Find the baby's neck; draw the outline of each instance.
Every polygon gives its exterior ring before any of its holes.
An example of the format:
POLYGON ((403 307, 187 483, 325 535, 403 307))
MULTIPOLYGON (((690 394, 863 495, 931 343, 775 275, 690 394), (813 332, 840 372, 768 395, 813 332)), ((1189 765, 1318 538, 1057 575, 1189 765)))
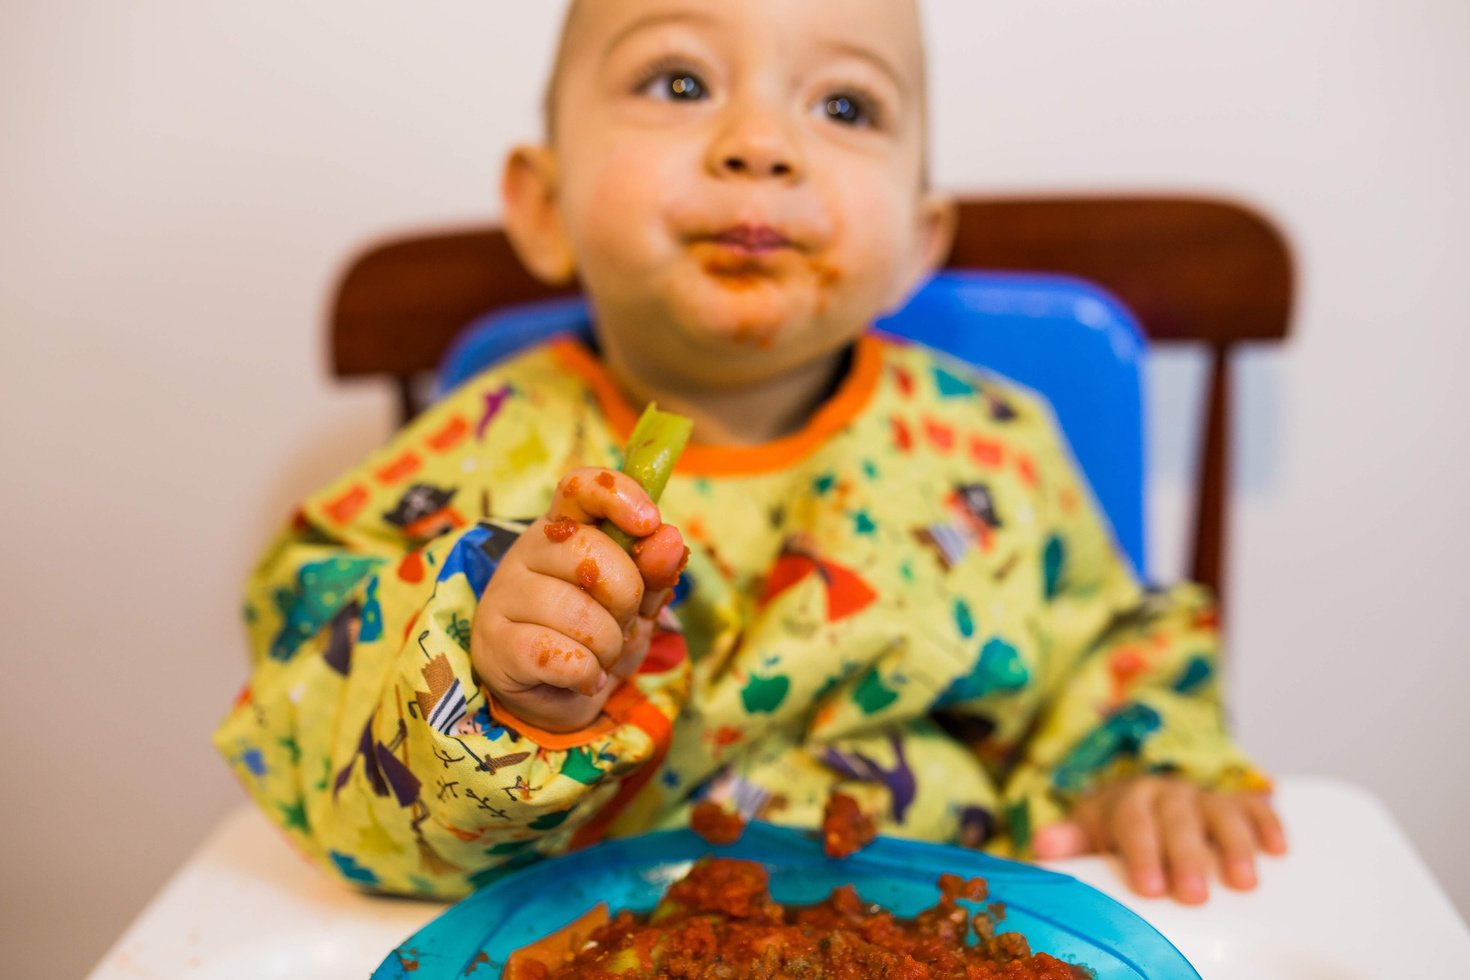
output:
POLYGON ((677 386, 652 381, 649 376, 658 372, 644 372, 611 351, 604 351, 609 372, 631 403, 637 406, 653 400, 663 409, 685 415, 694 422, 693 440, 706 445, 759 445, 800 431, 816 409, 830 396, 845 373, 850 359, 846 349, 804 364, 784 374, 745 387, 723 389, 697 385, 677 386))

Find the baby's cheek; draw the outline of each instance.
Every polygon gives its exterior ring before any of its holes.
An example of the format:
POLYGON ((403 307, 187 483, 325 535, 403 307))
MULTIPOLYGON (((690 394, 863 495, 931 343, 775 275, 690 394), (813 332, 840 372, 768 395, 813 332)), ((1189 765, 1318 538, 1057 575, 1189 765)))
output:
POLYGON ((567 198, 564 205, 567 223, 572 232, 579 265, 626 275, 648 272, 662 259, 669 246, 662 228, 662 213, 665 209, 664 196, 675 192, 659 167, 650 163, 643 151, 634 148, 617 152, 592 174, 587 182, 567 198))

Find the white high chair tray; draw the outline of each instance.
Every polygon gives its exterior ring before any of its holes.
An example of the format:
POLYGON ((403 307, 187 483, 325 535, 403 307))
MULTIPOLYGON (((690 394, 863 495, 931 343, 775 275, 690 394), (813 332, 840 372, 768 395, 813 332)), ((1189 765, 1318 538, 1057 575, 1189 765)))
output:
MULTIPOLYGON (((1292 851, 1283 858, 1262 858, 1256 891, 1237 894, 1214 882, 1209 904, 1188 908, 1163 899, 1142 899, 1129 892, 1110 859, 1088 858, 1046 864, 1110 894, 1152 923, 1188 957, 1205 980, 1366 980, 1388 976, 1445 976, 1462 969, 1470 977, 1470 931, 1382 803, 1359 787, 1333 779, 1300 777, 1281 779, 1277 799, 1292 851)), ((368 976, 395 945, 442 912, 444 904, 367 896, 347 890, 305 863, 254 808, 242 807, 226 818, 133 922, 91 974, 93 980, 133 978, 362 978, 368 976)))

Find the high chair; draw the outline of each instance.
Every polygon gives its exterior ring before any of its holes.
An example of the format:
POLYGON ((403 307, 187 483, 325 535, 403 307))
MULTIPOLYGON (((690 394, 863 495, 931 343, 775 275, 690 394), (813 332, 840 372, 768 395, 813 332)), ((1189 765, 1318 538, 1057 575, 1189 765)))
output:
MULTIPOLYGON (((958 233, 946 269, 877 328, 923 341, 1038 391, 1049 400, 1123 551, 1146 580, 1144 447, 1140 369, 1149 343, 1193 343, 1209 349, 1208 407, 1204 413, 1190 577, 1221 595, 1228 502, 1231 354, 1240 342, 1279 342, 1287 336, 1292 300, 1292 264, 1285 238, 1266 218, 1238 204, 1199 197, 970 198, 960 201, 958 233)), ((444 391, 515 350, 564 331, 590 333, 585 307, 573 289, 549 289, 522 269, 502 231, 490 228, 400 237, 369 248, 350 264, 338 287, 331 317, 332 371, 337 378, 386 377, 398 388, 401 420, 409 420, 426 402, 425 390, 444 391)))

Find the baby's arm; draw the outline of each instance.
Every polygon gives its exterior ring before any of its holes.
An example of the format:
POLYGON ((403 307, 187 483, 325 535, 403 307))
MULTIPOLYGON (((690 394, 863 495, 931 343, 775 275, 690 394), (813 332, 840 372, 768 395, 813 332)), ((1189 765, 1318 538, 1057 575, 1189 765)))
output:
MULTIPOLYGON (((534 498, 534 487, 557 479, 546 461, 523 475, 508 474, 507 456, 536 420, 535 407, 508 400, 483 439, 472 426, 486 393, 473 384, 430 411, 362 465, 307 500, 263 556, 246 591, 253 669, 245 690, 215 735, 215 743, 264 812, 322 867, 363 888, 447 897, 461 896, 499 865, 567 848, 576 834, 592 835, 666 751, 670 725, 687 695, 688 667, 671 654, 670 665, 600 692, 598 706, 606 708, 585 731, 559 734, 515 722, 490 707, 491 692, 471 659, 480 600, 506 557, 533 551, 534 538, 518 549, 521 528, 501 522, 473 523, 472 508, 490 496, 505 500, 534 498), (471 481, 494 470, 496 486, 471 481)), ((655 596, 676 531, 650 534, 633 583, 626 566, 590 550, 601 570, 639 597, 613 602, 615 625, 655 596)), ((613 663, 614 678, 632 672, 647 645, 648 618, 636 616, 628 656, 613 663)), ((642 532, 659 524, 635 505, 622 515, 609 503, 614 519, 642 532)), ((615 643, 605 624, 587 633, 603 657, 615 643)), ((579 525, 567 543, 572 556, 598 533, 579 525)), ((567 503, 575 524, 593 519, 596 503, 567 503)), ((534 558, 520 570, 553 580, 534 558)), ((577 607, 588 614, 607 608, 598 602, 577 607)), ((497 681, 514 702, 513 683, 497 681)), ((489 378, 492 393, 504 381, 489 378)))
POLYGON ((678 529, 661 523, 657 507, 633 478, 607 470, 581 469, 561 480, 547 515, 534 522, 504 556, 480 600, 475 618, 471 650, 476 671, 506 709, 548 732, 565 732, 583 728, 596 717, 616 685, 636 672, 648 650, 654 620, 678 576, 686 554, 678 529), (605 519, 639 541, 630 556, 596 525, 605 519))
POLYGON ((1205 590, 1189 585, 1146 592, 1120 555, 1046 409, 1034 405, 1026 414, 1035 435, 1044 588, 1048 599, 1043 631, 1056 682, 1041 722, 1023 747, 1022 758, 1006 787, 1020 846, 1045 859, 1092 851, 1116 852, 1133 887, 1145 896, 1170 893, 1185 903, 1205 900, 1208 865, 1218 855, 1225 884, 1244 889, 1254 886, 1256 851, 1279 853, 1286 844, 1266 794, 1270 784, 1238 751, 1225 729, 1220 702, 1219 647, 1215 608, 1205 590))

